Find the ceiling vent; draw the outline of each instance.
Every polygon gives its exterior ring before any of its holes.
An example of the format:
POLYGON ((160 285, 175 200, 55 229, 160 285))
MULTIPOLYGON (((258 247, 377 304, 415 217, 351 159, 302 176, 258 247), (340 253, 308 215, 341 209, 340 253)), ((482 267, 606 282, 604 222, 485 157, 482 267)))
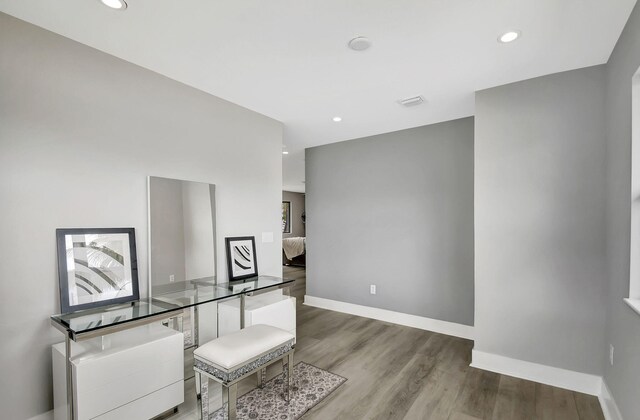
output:
POLYGON ((413 97, 404 99, 398 101, 398 103, 406 107, 410 107, 419 105, 425 102, 423 97, 421 96, 415 96, 417 97, 413 97))

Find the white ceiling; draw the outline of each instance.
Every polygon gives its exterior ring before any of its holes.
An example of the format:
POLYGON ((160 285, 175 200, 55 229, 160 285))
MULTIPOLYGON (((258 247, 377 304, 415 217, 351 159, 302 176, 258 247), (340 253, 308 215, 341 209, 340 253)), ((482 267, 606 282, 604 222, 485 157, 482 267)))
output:
POLYGON ((108 9, 97 0, 0 0, 0 10, 9 14, 253 110, 285 123, 285 145, 291 154, 283 157, 285 190, 304 191, 304 148, 468 116, 474 114, 474 91, 552 73, 606 62, 632 9, 637 0, 128 0, 129 8, 124 12, 108 9), (358 34, 369 37, 374 45, 365 52, 350 51, 345 44, 358 34), (508 29, 522 30, 522 38, 511 44, 498 44, 497 36, 508 29), (412 108, 403 108, 395 102, 399 99, 423 94, 428 103, 412 108), (344 119, 338 124, 331 120, 337 114, 344 119))

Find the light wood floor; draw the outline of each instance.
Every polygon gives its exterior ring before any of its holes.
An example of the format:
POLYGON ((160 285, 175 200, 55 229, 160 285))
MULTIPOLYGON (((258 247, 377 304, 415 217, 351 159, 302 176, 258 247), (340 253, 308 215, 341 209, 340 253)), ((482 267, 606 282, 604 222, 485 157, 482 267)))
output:
MULTIPOLYGON (((410 419, 465 420, 491 419, 499 420, 540 419, 567 420, 599 420, 604 418, 596 397, 569 391, 469 367, 472 341, 355 316, 309 307, 302 304, 306 288, 305 270, 301 268, 285 267, 285 277, 298 279, 290 293, 297 298, 297 339, 295 361, 304 361, 348 378, 347 382, 305 415, 303 419, 410 419)), ((177 414, 170 419, 197 419, 192 379, 186 385, 187 398, 177 414)), ((255 378, 249 378, 240 385, 239 395, 249 391, 255 384, 255 378)), ((220 406, 220 396, 213 396, 211 407, 220 406)), ((270 377, 280 372, 278 365, 269 370, 270 377)))

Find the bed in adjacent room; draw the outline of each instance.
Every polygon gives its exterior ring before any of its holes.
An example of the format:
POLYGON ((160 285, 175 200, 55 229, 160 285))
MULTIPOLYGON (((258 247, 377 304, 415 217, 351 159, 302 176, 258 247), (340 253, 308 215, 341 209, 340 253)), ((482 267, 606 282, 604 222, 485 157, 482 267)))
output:
POLYGON ((283 238, 282 242, 283 252, 283 265, 304 266, 306 265, 306 260, 305 256, 306 250, 306 237, 292 237, 290 238, 283 238))

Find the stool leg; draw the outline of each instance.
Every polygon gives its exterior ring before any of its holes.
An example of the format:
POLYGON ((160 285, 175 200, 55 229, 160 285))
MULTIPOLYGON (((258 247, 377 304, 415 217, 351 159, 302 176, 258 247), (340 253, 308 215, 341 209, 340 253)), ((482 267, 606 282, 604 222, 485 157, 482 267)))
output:
POLYGON ((200 399, 201 397, 201 374, 198 372, 196 372, 195 377, 195 383, 196 395, 197 399, 200 399))
POLYGON ((237 383, 229 386, 223 386, 223 398, 226 393, 227 405, 227 410, 225 414, 225 420, 237 420, 237 383))
POLYGON ((201 396, 200 400, 201 410, 201 420, 209 420, 209 402, 208 387, 209 379, 206 375, 198 374, 200 376, 201 390, 201 396))
POLYGON ((288 359, 289 357, 288 366, 289 371, 288 374, 288 378, 289 392, 291 392, 291 389, 293 385, 293 374, 294 360, 294 356, 293 349, 289 354, 288 359))
POLYGON ((260 388, 264 388, 264 387, 266 380, 266 368, 262 368, 257 371, 257 386, 260 388))
POLYGON ((290 399, 290 370, 289 368, 290 364, 289 357, 288 355, 282 358, 283 367, 283 396, 284 400, 288 403, 290 399))

